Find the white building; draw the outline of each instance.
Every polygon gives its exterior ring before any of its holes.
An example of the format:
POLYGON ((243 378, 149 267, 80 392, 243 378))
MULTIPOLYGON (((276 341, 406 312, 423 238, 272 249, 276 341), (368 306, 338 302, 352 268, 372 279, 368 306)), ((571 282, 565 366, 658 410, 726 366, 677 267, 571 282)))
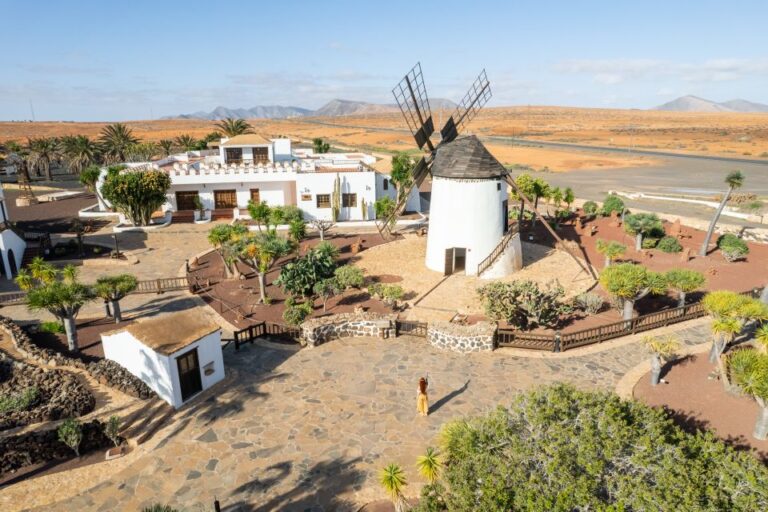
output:
MULTIPOLYGON (((438 147, 431 168, 432 174, 429 229, 425 264, 429 268, 449 275, 463 270, 468 275, 477 275, 479 265, 493 254, 508 232, 508 193, 506 179, 507 169, 494 158, 476 136, 467 136, 438 147)), ((510 234, 509 242, 493 261, 493 265, 483 277, 500 277, 522 267, 522 252, 519 234, 510 234)))
POLYGON ((191 398, 224 378, 224 368, 221 344, 221 332, 218 326, 199 311, 191 310, 132 324, 124 328, 101 334, 105 358, 115 361, 144 382, 164 400, 177 409, 191 398))
MULTIPOLYGON (((388 175, 374 170, 371 166, 377 160, 374 156, 357 152, 316 154, 310 149, 293 149, 290 138, 267 139, 257 134, 246 134, 222 139, 215 150, 194 151, 172 156, 156 162, 129 165, 133 167, 152 168, 166 171, 172 180, 165 209, 173 212, 177 220, 190 219, 198 202, 216 218, 247 217, 248 201, 265 202, 270 206, 293 205, 302 209, 307 220, 332 218, 332 196, 337 176, 341 187, 339 221, 373 220, 375 216, 374 203, 383 196, 395 199, 396 191, 388 175)), ((419 191, 414 190, 407 209, 420 211, 419 191)))
POLYGON ((8 211, 2 186, 0 186, 0 258, 2 261, 2 267, 3 276, 7 279, 13 279, 16 275, 21 267, 26 247, 26 242, 10 228, 10 220, 8 217, 8 211))

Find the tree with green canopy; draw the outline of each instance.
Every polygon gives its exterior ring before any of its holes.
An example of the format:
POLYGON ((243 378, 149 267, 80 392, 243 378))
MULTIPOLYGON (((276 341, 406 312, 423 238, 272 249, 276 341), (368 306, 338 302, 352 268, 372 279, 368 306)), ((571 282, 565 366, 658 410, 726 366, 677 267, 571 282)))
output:
POLYGON ((175 145, 185 152, 192 151, 196 149, 198 144, 198 140, 188 134, 184 134, 177 136, 174 140, 175 145))
POLYGON ((664 275, 650 270, 642 266, 631 263, 622 263, 605 268, 600 277, 600 282, 605 290, 621 302, 624 320, 631 320, 634 313, 634 306, 636 302, 649 294, 664 294, 667 290, 667 284, 664 275))
POLYGON ((315 153, 321 154, 326 153, 330 150, 330 144, 326 142, 321 138, 313 138, 312 140, 314 154, 315 153))
POLYGON ((50 181, 54 180, 51 173, 51 163, 59 157, 61 145, 57 139, 49 137, 41 137, 39 138, 32 138, 28 139, 28 148, 30 155, 30 161, 35 168, 44 172, 46 180, 50 181))
POLYGON ((110 303, 115 323, 120 323, 122 320, 120 305, 120 301, 137 288, 138 284, 138 279, 133 275, 128 273, 112 276, 103 276, 98 278, 94 287, 95 294, 99 297, 110 303))
POLYGON ((662 222, 656 214, 642 213, 631 214, 626 216, 623 225, 626 232, 636 237, 635 244, 635 250, 639 252, 642 248, 643 238, 655 234, 662 235, 664 233, 662 222))
POLYGON ((627 247, 619 242, 613 241, 609 241, 598 239, 596 242, 596 250, 605 257, 604 268, 608 268, 613 261, 625 254, 627 247))
POLYGON ((336 266, 335 259, 339 252, 333 245, 326 242, 322 242, 306 254, 283 266, 279 278, 274 282, 294 297, 301 297, 306 298, 313 295, 315 285, 320 281, 333 277, 336 266), (334 249, 336 253, 327 247, 329 246, 334 249))
POLYGON ((269 299, 266 294, 266 275, 273 267, 279 258, 290 253, 292 249, 292 245, 289 241, 278 236, 273 232, 262 233, 242 239, 239 244, 240 249, 239 254, 239 259, 257 272, 260 292, 259 303, 267 303, 269 299))
POLYGON ((742 392, 751 397, 758 403, 760 410, 753 432, 753 438, 760 440, 768 440, 768 354, 761 353, 753 349, 734 350, 727 358, 727 364, 731 379, 742 392))
POLYGON ((407 152, 397 152, 392 158, 390 177, 390 181, 396 187, 398 201, 401 200, 406 191, 411 185, 413 181, 412 171, 415 165, 414 159, 407 152))
POLYGON ((122 123, 114 123, 103 128, 100 133, 99 142, 105 163, 121 163, 127 161, 127 156, 131 148, 140 141, 134 136, 132 130, 122 123))
POLYGON ((253 126, 244 119, 240 118, 235 119, 230 117, 222 120, 215 124, 218 131, 226 137, 230 138, 239 135, 253 133, 253 126))
POLYGON ((642 341, 643 345, 652 353, 651 362, 651 385, 656 386, 660 381, 662 366, 662 361, 669 361, 679 351, 681 344, 679 339, 671 334, 666 336, 645 336, 642 341))
POLYGON ((62 153, 70 172, 75 174, 79 173, 86 167, 96 164, 99 160, 101 148, 98 143, 83 135, 63 136, 61 140, 62 153))
POLYGON ((256 224, 259 231, 262 231, 262 225, 269 227, 269 223, 271 216, 271 210, 267 203, 263 201, 256 203, 249 201, 247 208, 252 219, 256 224))
POLYGON ((745 178, 741 171, 735 170, 726 175, 725 182, 728 187, 727 191, 723 196, 717 209, 711 221, 706 234, 699 251, 699 256, 706 256, 708 251, 710 242, 715 230, 718 221, 733 191, 743 186, 745 178))
POLYGON ((173 139, 161 139, 158 144, 161 150, 164 157, 168 157, 173 151, 175 145, 173 139))
POLYGON ((69 350, 75 352, 79 350, 76 323, 76 317, 83 306, 95 298, 92 288, 77 281, 77 268, 69 264, 60 271, 50 264, 37 259, 31 263, 29 273, 20 272, 16 279, 17 284, 23 289, 27 289, 27 307, 32 311, 46 310, 60 321, 64 325, 69 350))
POLYGON ((117 210, 125 214, 134 226, 144 226, 149 225, 152 213, 162 206, 167 200, 166 194, 171 184, 170 176, 165 172, 158 170, 123 170, 115 173, 108 173, 102 187, 103 197, 117 210))
POLYGON ((705 284, 706 280, 705 276, 700 272, 689 269, 673 269, 665 273, 665 277, 669 288, 677 294, 678 302, 678 307, 683 308, 685 304, 687 294, 700 289, 705 284))
POLYGON ((209 243, 217 250, 223 261, 227 278, 240 278, 240 273, 237 265, 238 257, 240 251, 239 242, 248 235, 248 231, 247 227, 241 224, 221 224, 213 227, 209 232, 207 238, 209 243))

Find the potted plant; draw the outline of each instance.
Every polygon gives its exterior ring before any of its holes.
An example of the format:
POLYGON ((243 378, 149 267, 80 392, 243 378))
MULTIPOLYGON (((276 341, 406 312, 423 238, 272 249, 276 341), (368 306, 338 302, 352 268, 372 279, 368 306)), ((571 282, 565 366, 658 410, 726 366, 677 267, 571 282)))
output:
POLYGON ((208 216, 206 215, 206 211, 204 208, 202 201, 199 196, 196 195, 193 199, 193 204, 195 209, 194 214, 194 222, 204 222, 208 220, 208 216))

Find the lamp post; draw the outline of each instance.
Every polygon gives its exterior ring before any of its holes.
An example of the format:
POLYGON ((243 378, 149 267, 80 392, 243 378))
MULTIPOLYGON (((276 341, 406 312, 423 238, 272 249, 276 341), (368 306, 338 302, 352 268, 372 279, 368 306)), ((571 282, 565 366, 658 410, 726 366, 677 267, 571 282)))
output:
POLYGON ((115 258, 118 259, 119 259, 120 255, 118 239, 118 234, 114 232, 113 236, 115 243, 115 258))

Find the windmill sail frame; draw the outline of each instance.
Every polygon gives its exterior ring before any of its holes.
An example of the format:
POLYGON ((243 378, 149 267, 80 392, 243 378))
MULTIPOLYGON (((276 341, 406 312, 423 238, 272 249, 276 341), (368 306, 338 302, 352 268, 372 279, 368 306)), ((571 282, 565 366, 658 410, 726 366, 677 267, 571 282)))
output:
POLYGON ((427 92, 420 63, 417 63, 392 90, 393 95, 415 139, 420 150, 427 144, 430 150, 434 150, 430 138, 434 131, 434 125, 427 92))

